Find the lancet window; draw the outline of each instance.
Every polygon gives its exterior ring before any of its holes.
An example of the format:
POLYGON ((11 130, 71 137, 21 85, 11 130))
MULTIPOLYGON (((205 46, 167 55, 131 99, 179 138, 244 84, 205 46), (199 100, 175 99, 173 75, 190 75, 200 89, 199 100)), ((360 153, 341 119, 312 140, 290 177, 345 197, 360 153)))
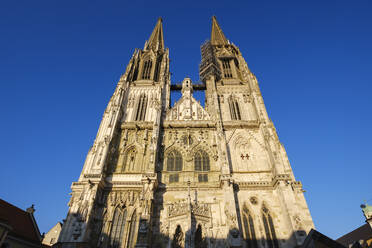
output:
POLYGON ((204 238, 203 240, 202 229, 202 228, 200 224, 199 224, 196 231, 195 232, 195 236, 194 240, 195 246, 193 247, 198 248, 207 248, 207 244, 206 243, 204 238))
POLYGON ((151 76, 152 60, 148 59, 150 60, 146 60, 143 65, 142 78, 143 79, 150 79, 151 77, 151 76))
POLYGON ((177 227, 173 236, 173 239, 171 244, 171 248, 182 248, 183 246, 182 242, 183 238, 183 233, 180 225, 177 225, 177 227))
POLYGON ((167 160, 167 171, 181 171, 182 169, 182 158, 181 153, 175 150, 168 153, 167 160))
POLYGON ((126 222, 126 216, 127 212, 126 209, 121 209, 118 206, 115 210, 112 223, 110 235, 110 246, 114 248, 118 248, 122 246, 123 235, 126 222))
POLYGON ((128 238, 129 236, 127 248, 134 248, 136 241, 135 243, 135 238, 137 227, 137 217, 136 212, 135 210, 131 218, 129 231, 128 238))
MULTIPOLYGON (((180 152, 174 150, 170 152, 169 152, 167 156, 167 171, 173 172, 180 171, 182 170, 182 166, 183 162, 180 152)), ((169 181, 170 183, 179 181, 179 177, 178 173, 174 173, 169 175, 169 181)))
POLYGON ((137 80, 138 72, 138 62, 138 61, 134 63, 136 64, 133 64, 131 68, 127 78, 129 79, 127 80, 133 81, 137 80))
POLYGON ((143 121, 145 120, 147 107, 148 99, 146 94, 143 93, 139 96, 138 100, 136 113, 135 118, 136 121, 143 121))
POLYGON ((279 244, 277 239, 275 230, 272 217, 269 211, 265 205, 263 205, 262 210, 262 218, 264 226, 266 236, 266 240, 269 248, 279 248, 279 244))
POLYGON ((243 209, 243 214, 242 214, 244 230, 244 235, 247 245, 248 248, 257 248, 258 246, 255 232, 253 219, 249 211, 245 205, 243 209))
POLYGON ((233 120, 241 120, 241 117, 239 105, 237 99, 236 99, 231 96, 230 96, 228 100, 230 112, 231 118, 233 120))
POLYGON ((223 59, 222 60, 222 65, 225 79, 226 78, 232 78, 232 72, 230 63, 230 59, 225 59, 227 58, 223 59))
POLYGON ((125 153, 124 159, 124 163, 122 169, 124 171, 134 171, 136 170, 135 165, 137 152, 135 148, 134 147, 130 149, 125 153))
POLYGON ((162 56, 161 56, 159 57, 158 57, 155 67, 154 77, 154 81, 158 82, 159 80, 160 74, 160 70, 161 66, 162 56))
MULTIPOLYGON (((205 151, 201 150, 199 151, 197 151, 194 155, 194 167, 195 171, 202 172, 208 172, 210 169, 210 162, 208 154, 205 151)), ((202 173, 198 174, 198 181, 201 182, 207 182, 208 180, 208 174, 206 173, 202 173)))

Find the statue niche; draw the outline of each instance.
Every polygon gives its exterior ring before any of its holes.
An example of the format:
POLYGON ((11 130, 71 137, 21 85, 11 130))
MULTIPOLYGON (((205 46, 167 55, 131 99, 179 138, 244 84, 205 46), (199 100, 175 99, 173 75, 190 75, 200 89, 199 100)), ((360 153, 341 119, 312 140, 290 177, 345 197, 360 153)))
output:
POLYGON ((136 171, 137 168, 135 166, 137 160, 136 159, 137 155, 137 151, 134 146, 125 153, 124 158, 123 171, 127 171, 128 172, 132 171, 136 171))
POLYGON ((120 155, 120 157, 117 166, 115 170, 115 173, 134 172, 141 170, 138 167, 139 163, 138 159, 139 159, 137 147, 133 146, 129 148, 124 150, 120 155))

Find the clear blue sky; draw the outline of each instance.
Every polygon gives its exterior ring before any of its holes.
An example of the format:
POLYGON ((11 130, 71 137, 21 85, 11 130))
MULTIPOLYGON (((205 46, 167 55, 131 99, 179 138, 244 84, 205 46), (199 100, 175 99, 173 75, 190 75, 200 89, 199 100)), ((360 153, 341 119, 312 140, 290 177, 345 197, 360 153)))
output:
POLYGON ((297 179, 303 182, 306 197, 316 228, 333 239, 363 224, 364 220, 359 205, 366 199, 372 199, 371 160, 371 136, 372 10, 372 1, 205 1, 91 1, 28 1, 14 1, 0 2, 0 106, 1 110, 0 133, 0 198, 24 209, 35 203, 37 223, 43 233, 66 216, 71 182, 77 180, 89 148, 92 144, 104 110, 119 78, 136 47, 142 48, 149 36, 159 15, 163 17, 165 45, 170 48, 172 82, 180 81, 187 76, 197 82, 200 57, 200 45, 210 36, 211 16, 215 14, 227 38, 239 46, 250 68, 258 78, 268 112, 276 127, 281 141, 285 146, 297 179))

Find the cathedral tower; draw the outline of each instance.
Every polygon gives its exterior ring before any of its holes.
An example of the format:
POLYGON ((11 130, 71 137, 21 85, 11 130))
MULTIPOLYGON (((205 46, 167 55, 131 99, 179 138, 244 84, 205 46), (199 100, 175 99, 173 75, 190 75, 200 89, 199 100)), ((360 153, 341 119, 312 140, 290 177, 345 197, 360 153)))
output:
POLYGON ((201 83, 193 84, 190 78, 185 78, 181 84, 171 84, 169 69, 169 52, 164 45, 162 22, 160 18, 143 49, 136 49, 107 106, 94 143, 89 151, 79 181, 73 183, 69 211, 57 245, 61 247, 233 247, 272 248, 295 247, 301 244, 313 224, 304 196, 301 183, 295 179, 284 148, 279 141, 274 125, 268 117, 256 78, 250 71, 237 46, 228 41, 217 22, 213 16, 211 38, 201 48, 202 58, 200 69, 201 83), (195 90, 205 90, 205 108, 192 96, 195 90), (170 92, 179 89, 183 95, 174 105, 170 107, 170 92))

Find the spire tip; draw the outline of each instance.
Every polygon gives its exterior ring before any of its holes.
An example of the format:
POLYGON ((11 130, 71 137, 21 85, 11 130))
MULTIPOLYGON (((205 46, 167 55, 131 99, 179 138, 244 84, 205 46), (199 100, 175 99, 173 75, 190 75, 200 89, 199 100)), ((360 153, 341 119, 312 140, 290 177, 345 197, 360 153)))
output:
POLYGON ((212 18, 212 23, 211 40, 211 44, 214 45, 224 45, 228 44, 228 42, 223 32, 218 23, 215 15, 213 15, 212 18))
POLYGON ((160 50, 164 49, 163 28, 162 30, 162 17, 159 17, 154 29, 148 41, 145 45, 145 48, 143 49, 149 49, 151 48, 155 50, 160 50))

